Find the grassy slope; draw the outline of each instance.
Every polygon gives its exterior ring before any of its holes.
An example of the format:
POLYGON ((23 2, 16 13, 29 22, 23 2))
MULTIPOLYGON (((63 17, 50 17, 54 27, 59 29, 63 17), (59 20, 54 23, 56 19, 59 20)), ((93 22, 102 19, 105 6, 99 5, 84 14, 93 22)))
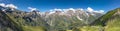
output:
POLYGON ((120 15, 113 16, 117 11, 119 11, 118 9, 120 8, 110 11, 95 21, 95 22, 92 23, 91 25, 95 25, 95 26, 84 26, 84 27, 82 27, 82 28, 78 29, 82 31, 103 31, 104 30, 104 31, 119 31, 120 30, 120 15), (104 25, 105 25, 105 26, 104 25), (104 26, 104 27, 103 27, 104 26))
POLYGON ((109 22, 108 22, 106 27, 105 25, 105 31, 119 31, 120 29, 120 18, 116 18, 116 19, 109 20, 109 22))
POLYGON ((96 20, 92 23, 89 25, 99 25, 104 26, 108 19, 111 18, 114 13, 117 12, 117 9, 110 11, 96 20))
POLYGON ((17 20, 13 17, 15 16, 12 16, 8 14, 7 13, 8 16, 11 20, 11 22, 15 23, 16 26, 22 29, 22 31, 45 31, 45 28, 40 26, 30 26, 24 25, 26 26, 22 25, 20 25, 24 23, 21 21, 26 21, 24 19, 20 18, 19 17, 19 22, 17 22, 17 20))
MULTIPOLYGON (((1 31, 10 31, 12 29, 14 31, 29 31, 27 30, 32 31, 46 31, 44 27, 38 26, 29 26, 25 25, 27 26, 21 25, 23 20, 24 22, 25 20, 21 18, 19 18, 19 22, 16 22, 18 21, 14 18, 15 17, 10 15, 10 14, 3 13, 5 12, 0 11, 0 16, 3 16, 1 18, 3 19, 1 20, 6 20, 1 22, 7 22, 6 23, 7 24, 11 24, 9 25, 3 25, 8 27, 5 28, 5 30, 1 30, 0 28, 1 31)), ((3 23, 3 24, 4 24, 4 23, 3 23)))
POLYGON ((22 31, 22 29, 21 26, 19 26, 16 22, 14 22, 14 19, 12 19, 10 16, 5 13, 4 12, 0 11, 0 14, 1 14, 2 18, 4 21, 1 22, 6 22, 2 24, 5 24, 5 26, 9 27, 11 29, 15 31, 22 31), (6 24, 10 24, 10 25, 6 25, 6 24), (5 24, 5 23, 7 23, 5 24))

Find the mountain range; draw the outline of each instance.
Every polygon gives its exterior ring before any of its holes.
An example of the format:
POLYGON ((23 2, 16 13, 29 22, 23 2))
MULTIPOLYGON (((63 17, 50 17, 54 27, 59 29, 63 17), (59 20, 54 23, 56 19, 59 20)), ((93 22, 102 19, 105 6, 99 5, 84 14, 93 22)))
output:
POLYGON ((86 10, 76 9, 74 10, 70 9, 65 11, 57 10, 50 11, 42 13, 38 11, 40 10, 35 10, 28 12, 23 11, 13 8, 0 6, 0 30, 3 31, 119 31, 120 27, 119 29, 120 25, 119 27, 120 22, 119 24, 120 12, 120 8, 115 9, 110 11, 105 14, 97 12, 85 11, 86 10))

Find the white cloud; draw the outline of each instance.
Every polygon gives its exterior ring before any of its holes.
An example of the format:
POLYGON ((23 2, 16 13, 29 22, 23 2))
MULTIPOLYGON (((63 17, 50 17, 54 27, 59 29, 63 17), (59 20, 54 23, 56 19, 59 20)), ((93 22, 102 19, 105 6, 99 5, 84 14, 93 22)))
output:
POLYGON ((90 7, 88 7, 87 10, 89 12, 93 12, 93 9, 90 7))
POLYGON ((49 14, 55 13, 56 12, 52 9, 48 10, 51 12, 49 14))
POLYGON ((74 13, 76 9, 72 8, 67 8, 69 9, 62 9, 62 11, 66 12, 70 10, 72 10, 74 13))
MULTIPOLYGON (((63 9, 59 9, 55 8, 55 9, 48 10, 52 13, 55 13, 55 11, 61 11, 65 13, 69 11, 70 10, 72 10, 74 12, 77 10, 85 10, 87 9, 79 8, 75 9, 73 8, 63 9)), ((88 6, 87 11, 93 14, 91 15, 94 15, 94 13, 99 13, 103 14, 104 12, 104 10, 95 10, 90 7, 89 8, 88 6)))
POLYGON ((50 14, 55 13, 55 11, 63 11, 63 9, 59 9, 55 8, 56 9, 52 9, 48 10, 50 11, 50 14))
POLYGON ((5 4, 4 3, 0 3, 0 6, 5 7, 5 4))
POLYGON ((56 9, 52 9, 48 10, 52 12, 53 11, 63 11, 63 9, 59 9, 55 8, 56 9))
POLYGON ((53 10, 58 11, 62 11, 62 9, 58 9, 56 8, 53 10))
POLYGON ((49 10, 51 12, 54 10, 49 10))
POLYGON ((104 11, 105 10, 95 10, 90 7, 89 8, 88 6, 87 11, 91 13, 95 12, 98 13, 102 13, 103 15, 104 11))
POLYGON ((63 9, 64 12, 67 12, 69 10, 67 9, 63 9))
POLYGON ((101 13, 104 13, 104 10, 100 10, 101 13))
POLYGON ((79 8, 80 10, 84 10, 85 9, 79 8))
POLYGON ((0 6, 5 7, 13 8, 17 9, 18 7, 13 4, 10 4, 0 3, 0 6))
POLYGON ((70 8, 67 10, 74 10, 76 9, 70 8))
POLYGON ((100 11, 95 11, 93 12, 100 13, 104 13, 104 10, 98 10, 100 11))
POLYGON ((6 7, 14 8, 17 9, 17 8, 18 7, 13 4, 7 4, 6 7))
POLYGON ((28 9, 32 11, 37 10, 37 8, 28 7, 28 9))
POLYGON ((85 9, 81 8, 78 8, 74 10, 82 10, 83 11, 85 9))

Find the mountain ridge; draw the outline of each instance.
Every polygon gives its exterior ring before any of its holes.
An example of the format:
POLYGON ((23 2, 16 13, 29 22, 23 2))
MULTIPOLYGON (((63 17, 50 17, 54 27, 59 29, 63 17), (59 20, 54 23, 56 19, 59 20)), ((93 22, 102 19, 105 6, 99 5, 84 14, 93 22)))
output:
MULTIPOLYGON (((69 10, 65 12, 60 11, 58 10, 54 11, 54 13, 47 12, 43 13, 38 12, 40 11, 35 10, 31 12, 26 12, 15 9, 1 7, 0 8, 1 15, 0 16, 3 16, 1 17, 0 18, 5 20, 6 19, 6 21, 0 20, 2 21, 0 24, 2 24, 3 21, 4 22, 8 22, 12 25, 11 26, 7 25, 5 25, 9 27, 4 29, 7 29, 10 27, 10 29, 14 29, 12 30, 15 31, 18 29, 18 31, 27 31, 28 29, 32 31, 36 30, 37 31, 43 30, 46 31, 61 31, 72 30, 76 29, 74 30, 78 30, 81 31, 79 30, 83 31, 80 29, 84 29, 84 28, 92 30, 89 28, 98 29, 109 31, 107 30, 114 24, 119 27, 117 24, 119 23, 117 22, 120 16, 120 12, 119 14, 120 10, 120 8, 118 8, 114 10, 112 10, 105 14, 104 15, 99 13, 92 12, 80 10, 72 11, 74 10, 69 10), (7 17, 9 18, 1 18, 3 17, 7 17), (112 25, 113 20, 114 22, 112 25), (14 27, 16 28, 11 28, 14 27), (103 28, 104 26, 104 30, 103 28), (92 26, 89 26, 90 25, 92 26), (97 25, 99 26, 96 26, 97 25), (105 28, 106 27, 108 28, 105 28)), ((113 26, 112 28, 114 28, 113 26)), ((6 30, 2 30, 4 31, 6 30)), ((6 23, 3 23, 4 24, 6 23)))

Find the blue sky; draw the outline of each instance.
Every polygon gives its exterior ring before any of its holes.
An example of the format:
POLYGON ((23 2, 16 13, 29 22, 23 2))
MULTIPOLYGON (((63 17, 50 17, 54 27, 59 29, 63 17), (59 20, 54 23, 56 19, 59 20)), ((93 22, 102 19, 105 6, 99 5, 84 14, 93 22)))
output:
POLYGON ((120 7, 120 0, 0 0, 0 3, 11 4, 13 4, 17 6, 19 10, 28 11, 29 11, 28 8, 29 7, 37 8, 38 9, 42 12, 48 11, 48 10, 56 8, 64 9, 69 8, 81 8, 85 9, 89 7, 93 8, 95 10, 104 10, 106 12, 113 9, 120 7))

